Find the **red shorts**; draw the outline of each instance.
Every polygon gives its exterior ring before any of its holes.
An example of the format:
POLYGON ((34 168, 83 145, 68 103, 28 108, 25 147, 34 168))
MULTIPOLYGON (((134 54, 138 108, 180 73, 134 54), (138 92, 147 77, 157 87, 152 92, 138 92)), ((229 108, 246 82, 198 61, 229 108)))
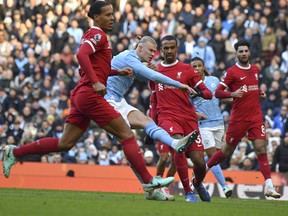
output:
POLYGON ((231 122, 228 124, 228 128, 226 134, 226 142, 227 144, 232 146, 236 146, 243 137, 248 133, 248 139, 252 141, 256 139, 266 140, 266 129, 263 121, 261 120, 260 120, 256 122, 247 121, 235 122, 231 122))
POLYGON ((166 144, 165 144, 161 142, 157 142, 157 149, 159 153, 166 153, 170 152, 173 148, 172 148, 166 144))
POLYGON ((93 91, 84 91, 86 92, 81 92, 70 96, 71 104, 71 108, 67 117, 66 121, 80 128, 84 131, 86 131, 88 127, 91 119, 99 126, 102 127, 108 124, 108 122, 122 115, 116 111, 101 95, 97 94, 93 91))
POLYGON ((178 117, 178 118, 172 116, 162 115, 158 115, 158 126, 163 128, 166 131, 172 136, 176 134, 181 134, 185 136, 192 132, 192 131, 197 130, 199 133, 198 139, 186 150, 186 152, 195 151, 203 151, 204 153, 204 148, 200 134, 198 126, 198 122, 190 119, 178 117))

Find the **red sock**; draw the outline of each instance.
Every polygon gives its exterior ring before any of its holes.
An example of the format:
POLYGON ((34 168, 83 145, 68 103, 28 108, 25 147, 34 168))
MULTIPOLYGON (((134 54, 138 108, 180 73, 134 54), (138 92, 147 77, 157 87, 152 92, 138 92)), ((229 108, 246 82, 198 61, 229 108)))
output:
POLYGON ((148 183, 151 181, 152 177, 148 171, 145 164, 145 161, 138 145, 136 141, 135 137, 132 137, 122 141, 121 144, 125 155, 127 159, 132 166, 140 176, 142 179, 143 183, 147 184, 148 183))
POLYGON ((32 143, 21 146, 14 149, 13 153, 16 158, 19 157, 31 154, 47 154, 53 152, 58 152, 59 150, 58 145, 59 139, 57 138, 53 138, 49 137, 51 138, 46 138, 40 139, 32 143))
POLYGON ((185 154, 175 154, 174 156, 174 160, 175 166, 177 170, 179 176, 181 180, 184 190, 186 193, 190 191, 192 191, 190 185, 188 184, 190 184, 188 172, 188 165, 187 160, 185 156, 185 154))
POLYGON ((225 158, 225 156, 221 150, 220 150, 215 153, 213 155, 209 160, 207 163, 207 166, 210 168, 222 162, 225 158))
POLYGON ((201 184, 201 183, 205 177, 206 173, 206 170, 204 166, 204 168, 200 168, 194 167, 193 169, 195 177, 193 183, 193 184, 197 189, 201 184))
POLYGON ((266 153, 258 155, 258 162, 260 170, 265 180, 269 179, 270 177, 271 179, 271 172, 269 163, 267 158, 267 154, 266 153))

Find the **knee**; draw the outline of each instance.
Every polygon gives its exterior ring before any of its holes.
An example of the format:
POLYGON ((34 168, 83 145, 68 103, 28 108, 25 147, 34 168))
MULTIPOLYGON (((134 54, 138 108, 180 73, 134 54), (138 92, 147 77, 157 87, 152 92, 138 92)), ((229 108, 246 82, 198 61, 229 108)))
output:
POLYGON ((59 149, 62 151, 68 151, 74 147, 75 145, 75 143, 64 141, 66 140, 60 140, 59 143, 59 149))
POLYGON ((120 134, 119 135, 119 140, 122 141, 130 138, 135 137, 135 136, 132 130, 130 129, 120 134))
POLYGON ((160 154, 160 160, 162 163, 166 163, 168 161, 169 157, 169 155, 167 154, 160 154))

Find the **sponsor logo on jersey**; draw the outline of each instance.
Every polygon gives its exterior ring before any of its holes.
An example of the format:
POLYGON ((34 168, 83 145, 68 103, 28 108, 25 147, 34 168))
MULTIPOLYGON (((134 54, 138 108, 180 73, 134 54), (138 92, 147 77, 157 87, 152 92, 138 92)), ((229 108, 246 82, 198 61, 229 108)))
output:
POLYGON ((242 77, 240 77, 240 80, 242 80, 246 78, 246 76, 242 77))
POLYGON ((162 83, 158 83, 158 90, 161 91, 165 88, 164 87, 162 83))
POLYGON ((242 88, 243 91, 246 92, 248 91, 248 89, 246 85, 243 85, 242 88))

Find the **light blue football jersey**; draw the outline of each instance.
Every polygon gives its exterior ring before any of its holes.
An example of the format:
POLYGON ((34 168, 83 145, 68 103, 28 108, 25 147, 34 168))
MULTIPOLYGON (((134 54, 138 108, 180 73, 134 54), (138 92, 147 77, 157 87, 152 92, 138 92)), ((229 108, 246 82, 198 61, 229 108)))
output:
POLYGON ((192 101, 196 109, 196 112, 200 112, 205 114, 208 118, 204 120, 198 120, 199 125, 199 129, 200 128, 214 127, 224 125, 223 117, 219 105, 219 99, 215 97, 215 92, 220 82, 218 78, 214 76, 205 76, 204 83, 208 89, 212 92, 213 96, 214 97, 210 100, 206 100, 200 97, 195 97, 197 98, 192 99, 192 101))
POLYGON ((146 80, 151 80, 155 82, 158 82, 177 87, 181 86, 181 83, 163 75, 149 68, 142 63, 135 50, 126 50, 113 57, 111 64, 112 69, 118 70, 127 67, 133 68, 134 74, 132 77, 122 76, 109 76, 107 82, 107 94, 105 95, 105 99, 111 99, 117 101, 115 102, 120 102, 123 97, 133 83, 135 78, 145 81, 146 80))

